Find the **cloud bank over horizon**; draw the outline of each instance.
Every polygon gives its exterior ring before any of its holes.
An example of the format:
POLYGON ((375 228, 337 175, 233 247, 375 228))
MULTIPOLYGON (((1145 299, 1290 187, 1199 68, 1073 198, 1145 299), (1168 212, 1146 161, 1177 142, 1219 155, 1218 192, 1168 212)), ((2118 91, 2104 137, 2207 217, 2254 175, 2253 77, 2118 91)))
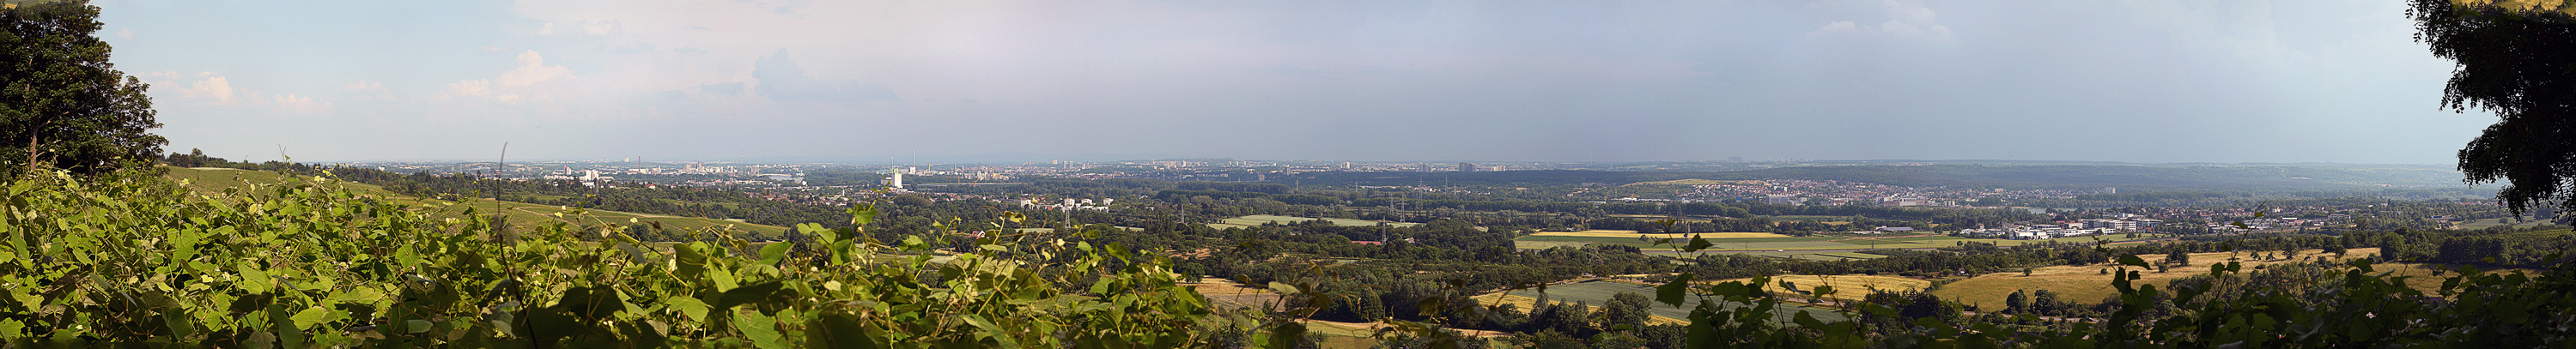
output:
POLYGON ((118 68, 149 82, 172 150, 271 161, 281 146, 298 160, 483 159, 509 141, 513 158, 591 158, 936 157, 980 154, 1115 155, 1331 160, 1617 161, 1759 159, 1995 159, 2190 162, 2444 163, 2493 116, 2442 111, 2437 102, 2452 65, 2417 44, 2401 3, 2338 0, 1994 3, 1930 1, 1682 1, 1563 4, 1399 1, 1169 3, 1147 2, 472 1, 420 3, 98 0, 118 68))

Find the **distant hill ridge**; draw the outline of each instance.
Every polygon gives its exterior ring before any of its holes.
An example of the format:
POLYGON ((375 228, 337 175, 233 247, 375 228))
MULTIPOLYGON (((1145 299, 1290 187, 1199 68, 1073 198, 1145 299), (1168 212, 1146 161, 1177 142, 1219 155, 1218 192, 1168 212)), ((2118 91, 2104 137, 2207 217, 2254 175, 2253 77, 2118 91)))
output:
POLYGON ((2327 191, 2402 187, 2463 188, 2458 172, 2429 167, 2338 165, 2179 166, 2167 165, 2010 165, 1909 165, 1808 166, 1732 171, 1680 172, 1571 170, 1544 170, 1488 172, 1318 172, 1299 175, 1304 184, 1399 185, 1565 185, 1591 183, 1616 185, 1644 182, 1699 180, 1753 180, 1776 179, 1830 180, 1906 186, 1933 186, 2020 189, 2096 189, 2113 186, 2126 190, 2248 190, 2327 191))

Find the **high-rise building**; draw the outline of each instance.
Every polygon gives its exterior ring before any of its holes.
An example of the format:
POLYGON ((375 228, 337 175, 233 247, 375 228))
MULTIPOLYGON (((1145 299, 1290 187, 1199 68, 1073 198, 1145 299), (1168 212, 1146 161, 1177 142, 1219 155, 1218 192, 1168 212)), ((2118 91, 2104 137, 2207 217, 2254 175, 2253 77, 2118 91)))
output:
POLYGON ((1468 162, 1460 162, 1457 166, 1457 171, 1466 172, 1471 172, 1476 171, 1480 169, 1476 164, 1468 162))

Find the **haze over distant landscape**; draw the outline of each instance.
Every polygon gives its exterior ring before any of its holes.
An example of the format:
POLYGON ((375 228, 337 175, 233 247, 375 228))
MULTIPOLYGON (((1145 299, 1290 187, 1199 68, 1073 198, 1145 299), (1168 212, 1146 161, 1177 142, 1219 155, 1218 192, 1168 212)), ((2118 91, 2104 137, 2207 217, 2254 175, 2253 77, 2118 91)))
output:
POLYGON ((272 161, 281 147, 298 161, 491 158, 509 141, 512 159, 972 158, 999 155, 1076 160, 1177 157, 1338 160, 1657 161, 1820 159, 1998 159, 2154 162, 2318 162, 2443 164, 2494 117, 2438 110, 2441 87, 2452 66, 2416 43, 2402 3, 2363 1, 1946 2, 1942 1, 1696 1, 1603 3, 1287 2, 643 2, 555 1, 358 2, 324 1, 231 2, 101 0, 117 68, 147 80, 172 150, 272 161))

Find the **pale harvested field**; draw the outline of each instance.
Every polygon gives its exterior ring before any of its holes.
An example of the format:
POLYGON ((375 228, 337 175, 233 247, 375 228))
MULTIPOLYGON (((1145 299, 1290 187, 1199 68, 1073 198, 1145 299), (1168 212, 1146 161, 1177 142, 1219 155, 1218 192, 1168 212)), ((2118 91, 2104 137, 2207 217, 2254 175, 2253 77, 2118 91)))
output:
POLYGON ((1279 309, 1278 304, 1281 300, 1277 293, 1265 287, 1252 287, 1220 279, 1209 279, 1199 283, 1178 283, 1182 285, 1191 287, 1215 304, 1221 306, 1275 310, 1279 309))
MULTIPOLYGON (((2045 289, 2057 294, 2059 300, 2088 304, 2097 303, 2117 292, 2110 286, 2110 276, 2101 272, 2105 269, 2116 269, 2117 263, 2080 266, 2055 266, 2036 268, 2030 276, 2023 276, 2019 271, 1980 275, 1945 285, 1933 291, 1934 295, 1968 305, 1977 305, 1984 309, 2001 309, 2008 295, 2018 290, 2036 290, 2045 289)), ((2171 280, 2208 273, 2211 263, 2226 263, 2230 257, 2238 257, 2243 266, 2242 272, 2252 272, 2255 265, 2302 262, 2319 255, 2320 250, 2305 250, 2295 259, 2256 260, 2252 253, 2217 252, 2192 254, 2190 267, 2173 267, 2169 272, 2144 271, 2137 283, 2165 288, 2171 280)), ((2429 269, 2417 264, 2399 263, 2383 263, 2373 265, 2375 272, 2412 276, 2408 284, 2419 289, 2438 288, 2445 272, 2429 269)), ((2347 256, 2356 257, 2376 255, 2378 248, 2348 249, 2347 256)), ((2160 264, 2165 259, 2163 255, 2140 255, 2149 264, 2160 264)))
POLYGON ((1609 237, 1624 238, 1632 238, 1642 236, 1650 238, 1673 238, 1686 239, 1695 235, 1705 238, 1713 239, 1730 238, 1783 238, 1792 236, 1762 232, 1725 232, 1642 234, 1632 230, 1586 230, 1571 232, 1541 232, 1530 235, 1537 236, 1609 237))
MULTIPOLYGON (((1773 276, 1769 282, 1761 287, 1769 291, 1796 294, 1780 287, 1779 283, 1784 281, 1792 283, 1801 290, 1812 291, 1818 286, 1832 286, 1836 293, 1829 298, 1839 300, 1859 300, 1871 293, 1872 289, 1892 291, 1915 291, 1929 287, 1932 283, 1927 280, 1896 276, 1852 274, 1850 275, 1789 275, 1773 276)), ((1739 281, 1750 281, 1750 278, 1742 279, 1721 280, 1713 282, 1739 281)))

